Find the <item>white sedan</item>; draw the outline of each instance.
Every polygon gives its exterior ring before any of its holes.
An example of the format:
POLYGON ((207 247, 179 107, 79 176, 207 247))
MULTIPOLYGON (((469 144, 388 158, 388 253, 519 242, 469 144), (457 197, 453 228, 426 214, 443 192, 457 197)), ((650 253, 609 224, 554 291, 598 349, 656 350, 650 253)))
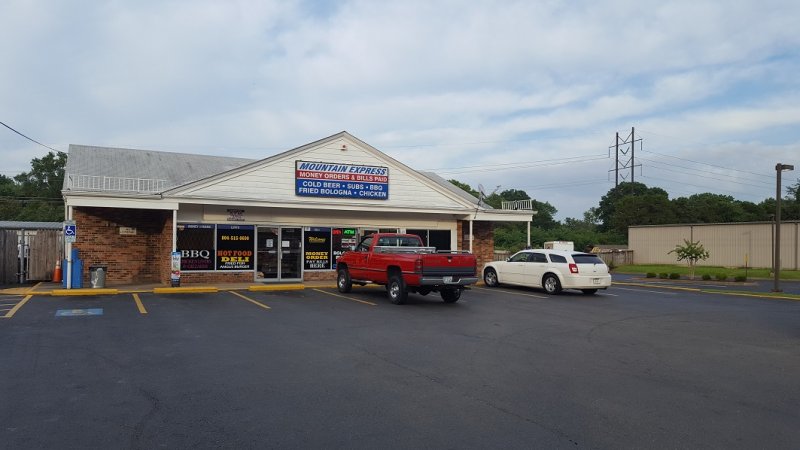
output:
POLYGON ((535 250, 524 250, 514 254, 505 261, 496 261, 485 264, 483 271, 483 276, 486 287, 494 287, 503 284, 526 286, 544 289, 549 294, 557 294, 563 289, 579 289, 585 294, 595 294, 598 289, 607 289, 611 284, 611 276, 604 261, 594 254, 571 251, 539 249, 535 250))

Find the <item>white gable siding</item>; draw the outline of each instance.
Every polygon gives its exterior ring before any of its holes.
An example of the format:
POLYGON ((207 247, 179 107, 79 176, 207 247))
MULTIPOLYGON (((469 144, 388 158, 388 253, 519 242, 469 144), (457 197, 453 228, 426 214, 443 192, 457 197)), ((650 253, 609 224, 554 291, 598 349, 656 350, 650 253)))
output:
POLYGON ((342 138, 297 152, 293 152, 285 157, 255 165, 247 171, 234 172, 231 176, 200 185, 179 195, 185 195, 195 197, 260 201, 267 202, 285 202, 317 204, 323 201, 327 204, 356 205, 377 208, 385 207, 394 208, 400 207, 442 209, 464 209, 464 204, 439 190, 437 185, 426 178, 396 163, 392 160, 379 157, 373 150, 365 148, 349 139, 342 138), (295 164, 296 160, 389 167, 389 200, 370 200, 305 197, 295 195, 295 164), (343 144, 347 147, 346 151, 341 151, 343 144))

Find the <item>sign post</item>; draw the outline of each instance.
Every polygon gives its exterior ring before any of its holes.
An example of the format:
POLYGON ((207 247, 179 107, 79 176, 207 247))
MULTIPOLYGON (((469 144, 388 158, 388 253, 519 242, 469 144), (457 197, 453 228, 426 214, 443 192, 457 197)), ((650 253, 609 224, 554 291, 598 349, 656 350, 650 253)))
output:
POLYGON ((75 220, 66 220, 63 224, 63 229, 64 241, 66 244, 66 262, 67 260, 66 268, 67 272, 66 279, 66 289, 72 289, 72 269, 73 265, 72 254, 72 244, 76 242, 77 232, 77 226, 75 220))

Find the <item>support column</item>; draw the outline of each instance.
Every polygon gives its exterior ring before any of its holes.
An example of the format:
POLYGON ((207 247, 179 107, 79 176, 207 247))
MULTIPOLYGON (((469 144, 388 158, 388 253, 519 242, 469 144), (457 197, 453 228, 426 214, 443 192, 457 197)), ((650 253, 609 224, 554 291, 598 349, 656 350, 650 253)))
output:
POLYGON ((177 210, 173 210, 172 223, 172 250, 170 251, 175 252, 177 249, 177 210))
MULTIPOLYGON (((73 264, 72 255, 72 242, 67 242, 66 245, 66 256, 65 254, 67 264, 66 271, 66 289, 72 289, 72 268, 73 264)), ((73 220, 73 207, 68 205, 67 212, 67 220, 69 221, 73 220)))
POLYGON ((527 248, 531 248, 531 221, 528 221, 527 224, 527 248))
POLYGON ((473 219, 469 219, 469 252, 473 254, 473 242, 474 238, 473 233, 473 219))

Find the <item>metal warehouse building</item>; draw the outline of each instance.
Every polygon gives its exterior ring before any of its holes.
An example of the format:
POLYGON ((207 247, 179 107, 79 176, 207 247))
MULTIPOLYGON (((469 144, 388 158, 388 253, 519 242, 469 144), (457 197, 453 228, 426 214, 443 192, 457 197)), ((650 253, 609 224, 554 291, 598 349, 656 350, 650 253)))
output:
POLYGON ((531 222, 533 211, 494 210, 437 175, 414 170, 347 133, 343 132, 261 160, 76 145, 69 146, 63 190, 68 221, 74 222, 75 236, 69 236, 83 266, 106 265, 108 283, 169 283, 175 264, 179 264, 181 282, 266 282, 335 279, 335 258, 362 236, 378 231, 405 232, 420 235, 426 244, 442 250, 469 250, 476 254, 480 265, 493 258, 493 222, 531 222))
MULTIPOLYGON (((634 264, 673 264, 677 261, 675 255, 668 253, 678 245, 683 245, 684 240, 699 241, 711 255, 707 260, 697 262, 701 265, 733 267, 754 267, 767 268, 773 266, 774 252, 775 222, 752 222, 746 223, 661 225, 649 226, 633 226, 628 229, 629 249, 633 250, 634 264)), ((781 222, 780 243, 781 269, 789 269, 798 270, 800 263, 800 221, 781 222)))

